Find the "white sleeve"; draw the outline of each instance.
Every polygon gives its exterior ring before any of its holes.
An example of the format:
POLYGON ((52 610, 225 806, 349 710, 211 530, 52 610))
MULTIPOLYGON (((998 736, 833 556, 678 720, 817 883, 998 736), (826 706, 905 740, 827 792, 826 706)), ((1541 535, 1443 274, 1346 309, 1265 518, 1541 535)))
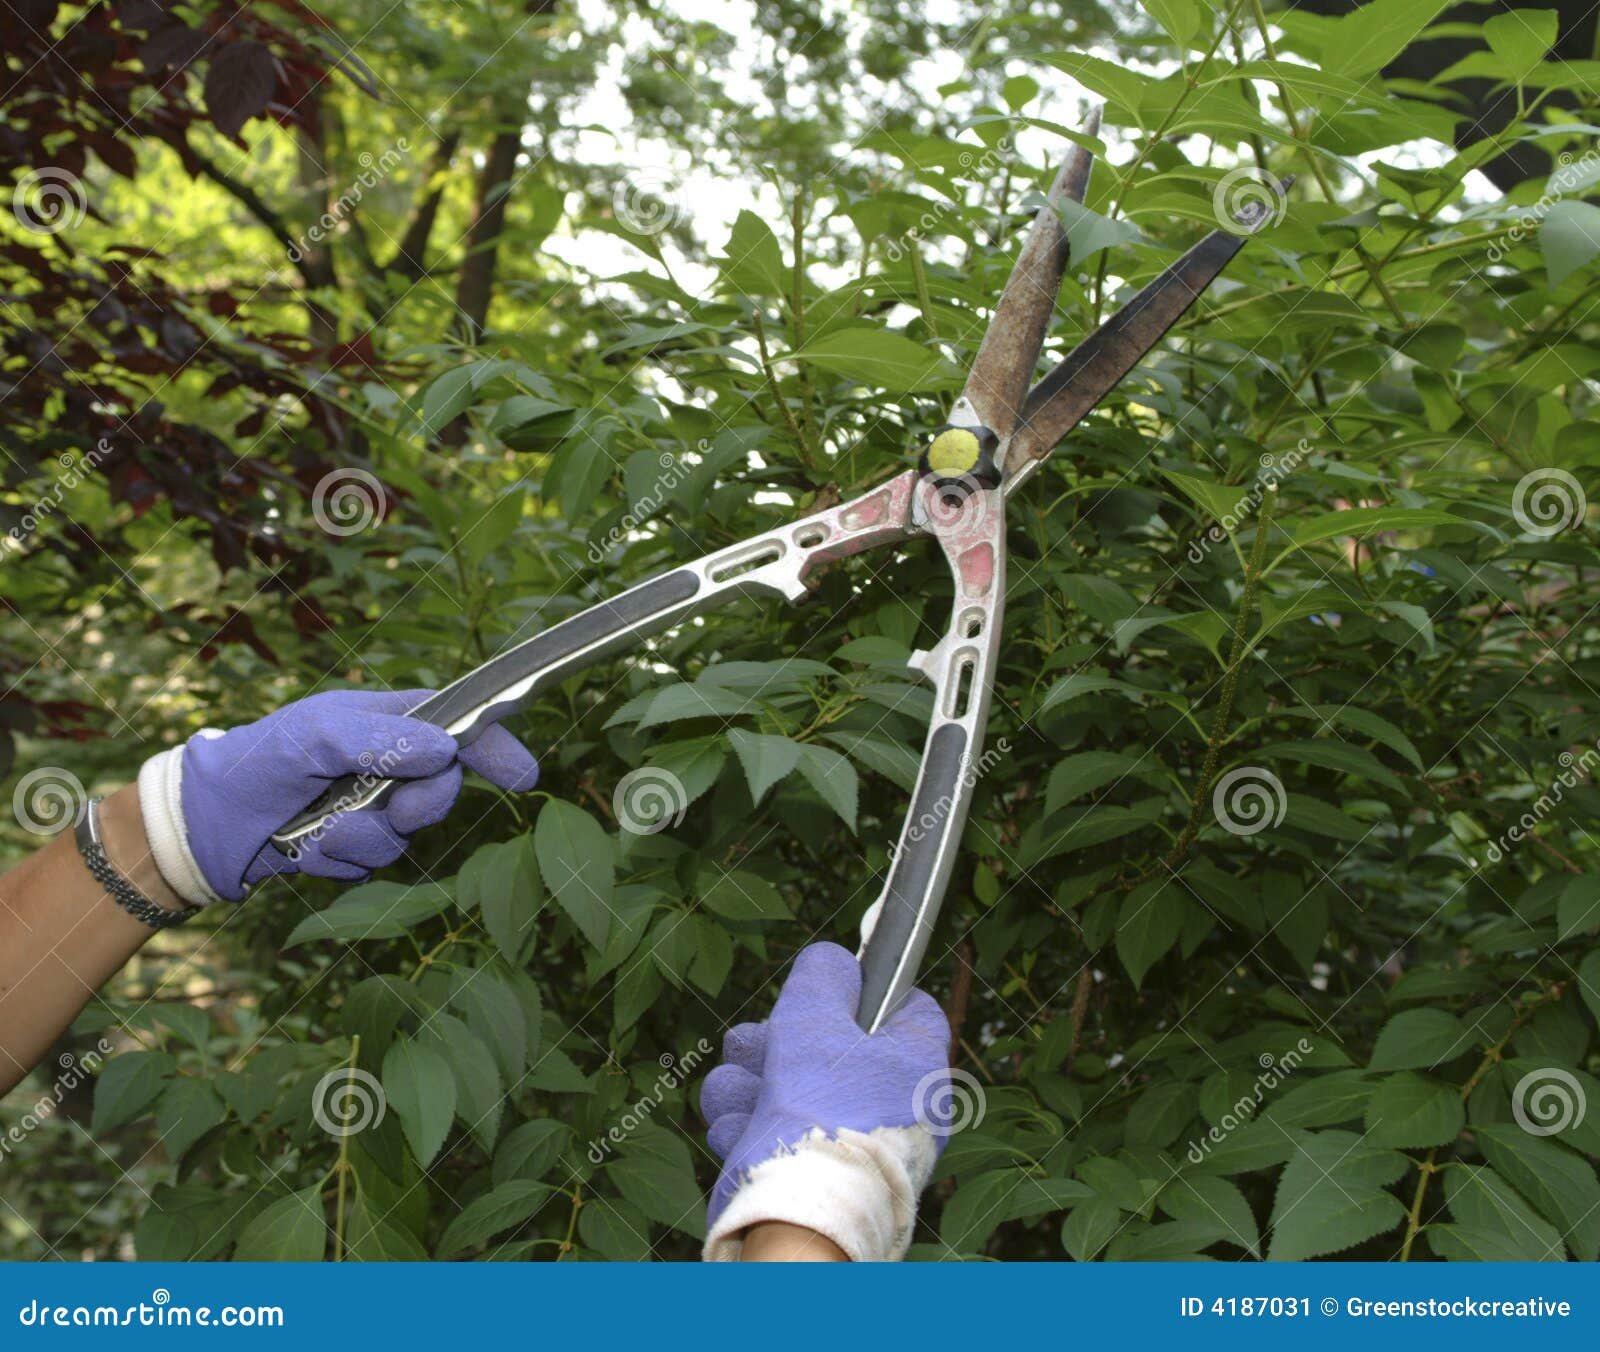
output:
POLYGON ((819 1128, 755 1167, 736 1192, 708 1236, 703 1254, 706 1261, 739 1261, 745 1230, 763 1222, 781 1222, 814 1230, 837 1244, 852 1261, 899 1261, 910 1245, 918 1197, 932 1172, 937 1155, 935 1138, 922 1127, 883 1127, 866 1134, 842 1128, 833 1138, 819 1128))
MULTIPOLYGON (((157 754, 145 762, 138 775, 138 792, 145 833, 158 870, 171 889, 191 905, 205 905, 222 899, 207 882, 189 846, 181 799, 181 781, 184 746, 180 745, 157 754)), ((203 729, 196 736, 221 737, 221 729, 203 729)))

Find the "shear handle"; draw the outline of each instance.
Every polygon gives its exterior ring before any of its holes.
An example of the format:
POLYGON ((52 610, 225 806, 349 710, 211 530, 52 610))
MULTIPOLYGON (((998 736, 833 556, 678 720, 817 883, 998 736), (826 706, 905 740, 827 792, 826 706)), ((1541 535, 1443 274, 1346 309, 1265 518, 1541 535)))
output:
MULTIPOLYGON (((465 746, 493 723, 521 709, 554 684, 694 615, 741 595, 776 595, 794 603, 806 597, 805 577, 817 566, 906 536, 915 471, 907 471, 858 498, 740 542, 644 582, 505 650, 409 710, 409 715, 444 728, 465 746)), ((316 840, 339 813, 380 806, 395 786, 380 763, 367 772, 333 781, 320 797, 270 838, 274 846, 293 858, 308 840, 316 840)))
POLYGON ((953 574, 956 596, 949 628, 935 649, 914 654, 910 664, 935 686, 934 709, 909 810, 899 837, 873 927, 862 948, 863 986, 857 1013, 857 1023, 868 1033, 877 1030, 914 984, 948 886, 977 781, 987 769, 981 753, 997 661, 1004 601, 1004 495, 999 489, 972 492, 956 521, 940 521, 938 514, 949 509, 935 480, 925 479, 918 486, 918 513, 939 540, 953 574))

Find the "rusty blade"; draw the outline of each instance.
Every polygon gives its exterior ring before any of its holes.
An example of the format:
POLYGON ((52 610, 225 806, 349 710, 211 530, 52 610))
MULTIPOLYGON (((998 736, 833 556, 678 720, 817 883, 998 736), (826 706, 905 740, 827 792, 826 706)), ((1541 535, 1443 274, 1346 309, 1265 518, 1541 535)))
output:
POLYGON ((1011 479, 1032 461, 1042 459, 1144 357, 1211 284, 1246 241, 1272 214, 1264 203, 1258 203, 1235 219, 1243 234, 1217 229, 1190 249, 1065 357, 1028 395, 1021 420, 1006 453, 1007 478, 1011 479))
MULTIPOLYGON (((1003 439, 1015 429, 1052 315, 1068 259, 1067 240, 1060 217, 1047 206, 1038 211, 981 344, 962 394, 981 422, 1003 439)), ((1073 143, 1048 194, 1049 201, 1083 201, 1092 165, 1092 153, 1073 143)), ((1095 106, 1084 120, 1084 135, 1096 136, 1100 123, 1100 108, 1095 106)))

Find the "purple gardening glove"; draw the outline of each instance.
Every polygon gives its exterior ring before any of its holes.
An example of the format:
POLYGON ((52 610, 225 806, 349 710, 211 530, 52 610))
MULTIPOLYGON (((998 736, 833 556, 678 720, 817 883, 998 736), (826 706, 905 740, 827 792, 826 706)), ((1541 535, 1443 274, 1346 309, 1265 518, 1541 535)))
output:
POLYGON ((914 990, 879 1031, 869 1036, 854 1021, 862 981, 858 960, 838 944, 818 943, 800 952, 767 1023, 735 1025, 725 1037, 725 1061, 707 1076, 700 1100, 712 1150, 725 1161, 710 1202, 708 1256, 731 1256, 715 1252, 732 1205, 739 1229, 762 1220, 783 1220, 825 1233, 854 1257, 898 1257, 908 1239, 917 1196, 946 1140, 951 1099, 948 1060, 950 1029, 944 1013, 931 995, 914 990), (878 1214, 856 1214, 870 1197, 878 1214))
POLYGON ((532 789, 539 773, 535 759, 512 735, 495 725, 465 748, 440 727, 403 715, 431 691, 348 691, 318 693, 221 735, 199 735, 148 763, 140 777, 140 797, 154 854, 173 887, 198 902, 207 887, 216 897, 240 901, 254 884, 274 874, 293 871, 355 882, 400 857, 411 834, 446 817, 461 788, 464 765, 508 792, 532 789), (268 843, 270 836, 318 798, 331 781, 353 774, 370 774, 403 781, 381 808, 352 812, 338 818, 292 860, 268 843), (197 889, 194 878, 173 878, 191 866, 205 882, 197 889))

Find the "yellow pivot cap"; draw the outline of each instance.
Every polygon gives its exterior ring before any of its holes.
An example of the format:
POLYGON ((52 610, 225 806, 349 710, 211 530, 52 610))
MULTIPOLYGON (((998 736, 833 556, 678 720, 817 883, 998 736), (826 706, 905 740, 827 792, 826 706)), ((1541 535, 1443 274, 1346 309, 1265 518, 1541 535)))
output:
POLYGON ((971 480, 980 487, 993 488, 999 484, 1000 476, 993 456, 999 442, 994 432, 986 427, 948 424, 937 430, 920 457, 920 468, 923 473, 942 480, 971 480))
POLYGON ((929 469, 939 474, 970 474, 977 467, 982 451, 978 436, 966 427, 950 427, 938 433, 928 447, 927 464, 929 469))

